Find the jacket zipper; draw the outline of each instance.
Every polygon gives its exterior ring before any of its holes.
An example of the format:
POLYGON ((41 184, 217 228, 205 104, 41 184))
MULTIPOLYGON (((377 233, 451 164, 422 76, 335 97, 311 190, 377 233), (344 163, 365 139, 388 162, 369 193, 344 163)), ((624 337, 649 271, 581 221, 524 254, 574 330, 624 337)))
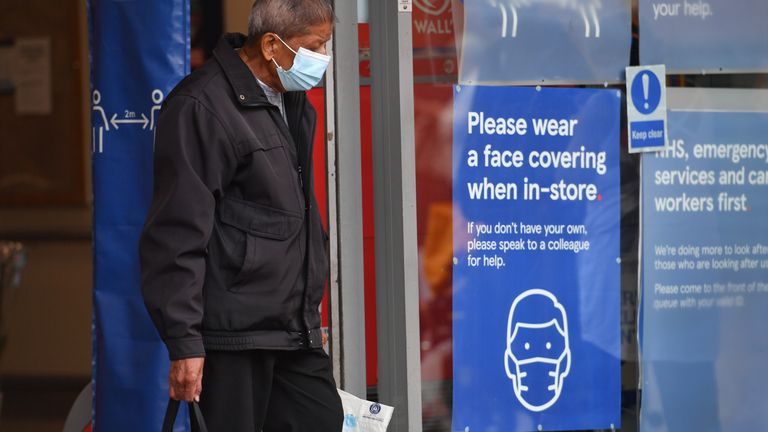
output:
MULTIPOLYGON (((277 114, 277 117, 281 120, 274 120, 278 122, 278 129, 280 129, 282 135, 287 143, 293 143, 296 156, 295 164, 298 177, 298 193, 297 197, 300 204, 300 208, 304 208, 306 211, 306 205, 305 200, 302 199, 304 194, 304 183, 302 174, 303 170, 300 163, 299 148, 299 144, 294 141, 289 129, 288 128, 287 120, 283 116, 279 109, 275 106, 270 104, 268 108, 273 114, 277 114)), ((287 104, 286 106, 286 115, 287 113, 287 104)))
MULTIPOLYGON (((301 151, 306 152, 306 162, 311 165, 311 155, 312 139, 311 135, 306 149, 300 148, 301 143, 296 142, 297 156, 297 162, 301 188, 304 199, 304 211, 306 235, 305 242, 305 257, 303 266, 304 280, 304 290, 301 311, 301 316, 305 329, 305 339, 308 348, 312 346, 312 342, 309 323, 306 311, 309 294, 309 270, 311 237, 311 215, 309 210, 311 206, 311 188, 305 190, 301 164, 301 151)), ((304 98, 299 109, 299 119, 298 123, 301 123, 301 115, 304 113, 308 99, 304 98)))
MULTIPOLYGON (((300 194, 304 199, 301 205, 304 210, 304 220, 306 233, 305 246, 305 256, 303 262, 304 286, 304 290, 300 314, 305 330, 302 335, 307 347, 311 347, 312 341, 310 335, 310 328, 306 312, 306 308, 309 292, 309 259, 311 239, 311 216, 309 211, 311 199, 307 194, 303 178, 303 169, 301 165, 301 152, 306 150, 307 162, 311 162, 311 153, 310 148, 304 149, 300 148, 300 143, 294 141, 294 146, 297 158, 296 165, 300 194)), ((277 107, 273 108, 278 111, 279 116, 283 121, 281 128, 290 140, 293 141, 286 118, 282 118, 277 107)), ((300 113, 303 113, 305 106, 308 102, 304 99, 300 107, 291 107, 298 108, 300 113)), ((286 103, 286 115, 288 106, 286 103)))
MULTIPOLYGON (((303 173, 302 166, 299 164, 297 164, 297 171, 300 188, 301 188, 302 192, 304 192, 304 188, 303 173)), ((306 205, 306 203, 303 203, 304 208, 305 212, 307 210, 306 205)))

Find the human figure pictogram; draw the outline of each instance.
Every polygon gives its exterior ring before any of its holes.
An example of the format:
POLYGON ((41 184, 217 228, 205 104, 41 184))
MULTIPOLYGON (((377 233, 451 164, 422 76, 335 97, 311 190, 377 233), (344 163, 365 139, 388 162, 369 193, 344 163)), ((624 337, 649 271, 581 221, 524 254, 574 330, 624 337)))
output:
POLYGON ((92 96, 92 111, 98 112, 99 116, 92 118, 92 152, 96 152, 97 144, 98 142, 98 152, 103 153, 104 131, 109 131, 109 123, 105 112, 103 108, 100 104, 102 99, 101 94, 98 90, 94 90, 92 96), (101 121, 99 126, 98 117, 101 121))

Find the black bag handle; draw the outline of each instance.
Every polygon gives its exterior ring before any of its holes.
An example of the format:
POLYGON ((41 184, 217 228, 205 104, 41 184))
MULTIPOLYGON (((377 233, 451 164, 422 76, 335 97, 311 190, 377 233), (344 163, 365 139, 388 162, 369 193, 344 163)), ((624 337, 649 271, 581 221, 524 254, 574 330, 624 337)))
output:
MULTIPOLYGON (((199 404, 195 402, 188 402, 191 428, 191 432, 208 432, 199 404)), ((180 402, 176 400, 170 399, 169 400, 163 424, 162 432, 173 432, 173 428, 178 412, 180 402)))

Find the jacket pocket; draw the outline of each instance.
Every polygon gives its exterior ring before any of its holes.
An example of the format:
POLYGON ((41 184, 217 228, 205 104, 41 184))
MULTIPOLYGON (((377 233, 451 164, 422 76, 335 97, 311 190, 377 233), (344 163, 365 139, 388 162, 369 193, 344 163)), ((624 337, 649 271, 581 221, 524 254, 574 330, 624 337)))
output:
POLYGON ((241 192, 240 197, 252 202, 265 202, 276 208, 292 210, 296 212, 302 211, 304 207, 304 199, 299 177, 296 155, 291 145, 287 144, 281 134, 277 132, 271 133, 265 132, 265 136, 253 137, 243 140, 237 144, 237 149, 240 169, 237 181, 241 192))
POLYGON ((243 252, 242 266, 228 287, 229 291, 238 291, 248 286, 261 285, 271 289, 278 289, 283 277, 285 266, 292 261, 292 255, 299 255, 297 236, 303 223, 303 215, 247 201, 227 197, 222 199, 219 209, 219 217, 222 223, 234 228, 245 237, 243 252))
POLYGON ((236 150, 239 157, 242 157, 248 154, 258 151, 266 151, 283 147, 282 141, 278 132, 274 132, 261 137, 253 137, 237 142, 236 146, 236 150))

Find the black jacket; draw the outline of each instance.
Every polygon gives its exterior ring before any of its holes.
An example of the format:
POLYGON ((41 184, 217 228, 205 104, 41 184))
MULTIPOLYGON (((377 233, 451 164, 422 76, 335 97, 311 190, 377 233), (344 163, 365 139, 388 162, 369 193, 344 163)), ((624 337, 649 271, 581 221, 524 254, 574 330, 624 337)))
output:
POLYGON ((205 350, 288 349, 312 348, 321 346, 319 307, 327 276, 327 240, 313 196, 310 172, 316 114, 303 92, 287 92, 284 97, 287 125, 278 108, 268 102, 255 77, 233 49, 243 46, 244 35, 227 34, 214 51, 215 58, 184 79, 169 95, 160 113, 155 139, 154 194, 140 242, 141 283, 145 304, 173 360, 205 355, 205 350))

